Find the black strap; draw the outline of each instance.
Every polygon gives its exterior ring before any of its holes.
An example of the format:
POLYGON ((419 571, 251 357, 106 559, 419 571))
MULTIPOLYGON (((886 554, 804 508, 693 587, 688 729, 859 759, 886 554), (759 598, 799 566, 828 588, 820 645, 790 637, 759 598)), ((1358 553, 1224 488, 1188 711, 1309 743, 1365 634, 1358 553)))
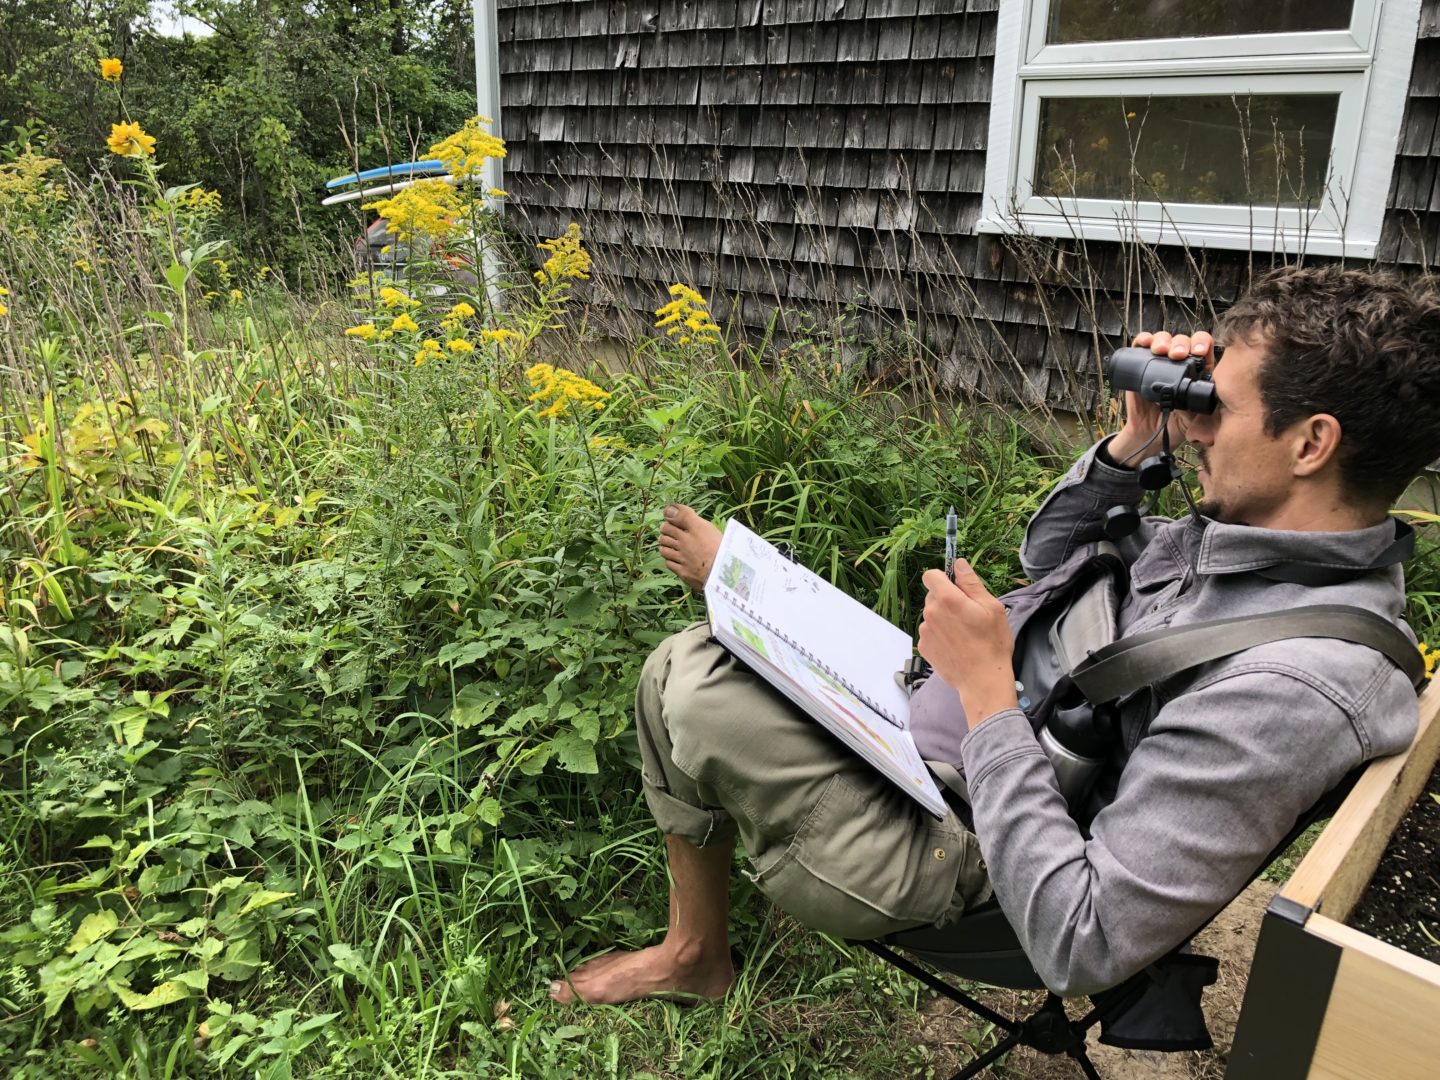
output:
POLYGON ((1069 679, 1092 705, 1112 701, 1177 673, 1264 643, 1299 637, 1338 638, 1373 648, 1383 653, 1402 670, 1418 690, 1425 678, 1425 665, 1416 645, 1393 623, 1364 609, 1346 605, 1313 605, 1292 610, 1211 621, 1179 627, 1167 627, 1124 638, 1094 652, 1070 673, 1069 679))

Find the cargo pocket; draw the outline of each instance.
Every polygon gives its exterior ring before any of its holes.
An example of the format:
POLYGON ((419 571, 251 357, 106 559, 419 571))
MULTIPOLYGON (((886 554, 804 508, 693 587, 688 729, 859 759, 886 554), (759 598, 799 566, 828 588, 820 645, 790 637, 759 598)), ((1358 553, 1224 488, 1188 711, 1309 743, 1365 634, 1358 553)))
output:
POLYGON ((763 852, 755 860, 751 877, 773 902, 809 926, 838 936, 861 939, 878 937, 905 927, 934 923, 952 907, 957 881, 973 840, 952 818, 937 822, 918 808, 898 807, 896 798, 870 799, 839 774, 831 779, 788 845, 763 852))

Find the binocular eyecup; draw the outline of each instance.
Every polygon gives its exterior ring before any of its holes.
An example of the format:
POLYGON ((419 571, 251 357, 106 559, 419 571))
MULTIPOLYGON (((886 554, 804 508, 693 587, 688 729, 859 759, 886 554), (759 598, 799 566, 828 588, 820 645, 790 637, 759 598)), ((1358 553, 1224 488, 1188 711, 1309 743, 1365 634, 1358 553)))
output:
POLYGON ((1156 355, 1146 348, 1130 347, 1116 350, 1106 364, 1106 378, 1113 391, 1135 391, 1144 399, 1162 407, 1206 414, 1212 413, 1219 402, 1213 382, 1205 370, 1203 358, 1193 357, 1183 362, 1156 355))

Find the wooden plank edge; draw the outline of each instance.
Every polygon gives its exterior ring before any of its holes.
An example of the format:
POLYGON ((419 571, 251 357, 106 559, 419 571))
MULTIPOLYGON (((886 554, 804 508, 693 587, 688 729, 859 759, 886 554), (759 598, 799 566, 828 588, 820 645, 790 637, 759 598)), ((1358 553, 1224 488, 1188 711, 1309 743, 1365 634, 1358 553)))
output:
POLYGON ((1440 989, 1440 965, 1389 944, 1327 916, 1314 914, 1305 922, 1305 931, 1344 949, 1362 953, 1440 989))
POLYGON ((1279 894, 1313 910, 1321 910, 1338 922, 1348 918, 1364 891, 1394 831, 1415 800, 1440 755, 1440 681, 1435 682, 1421 695, 1418 732, 1406 752, 1377 760, 1370 765, 1279 894))

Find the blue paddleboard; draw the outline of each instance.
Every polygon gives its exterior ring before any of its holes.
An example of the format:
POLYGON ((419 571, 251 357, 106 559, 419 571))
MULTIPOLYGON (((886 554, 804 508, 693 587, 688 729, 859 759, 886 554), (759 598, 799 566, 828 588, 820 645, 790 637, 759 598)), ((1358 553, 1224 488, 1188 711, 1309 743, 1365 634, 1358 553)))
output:
POLYGON ((442 173, 446 168, 443 162, 431 160, 421 160, 383 166, 334 178, 326 182, 326 188, 331 189, 357 183, 392 177, 442 173))

